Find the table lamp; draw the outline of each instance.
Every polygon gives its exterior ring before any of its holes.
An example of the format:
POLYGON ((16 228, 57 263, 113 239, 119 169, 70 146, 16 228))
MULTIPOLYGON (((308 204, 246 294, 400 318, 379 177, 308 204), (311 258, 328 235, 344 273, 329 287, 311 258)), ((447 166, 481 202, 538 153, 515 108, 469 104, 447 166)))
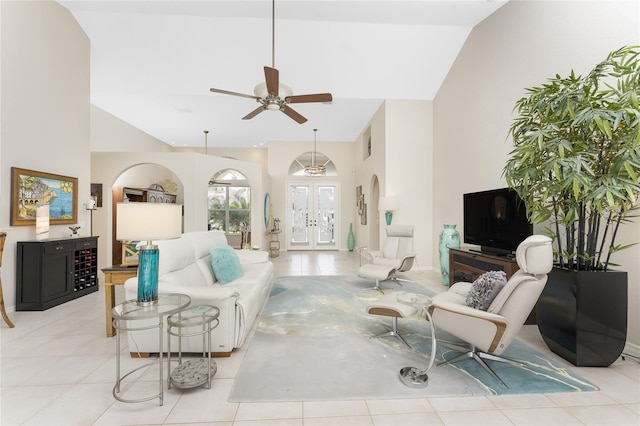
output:
POLYGON ((398 199, 395 197, 388 196, 386 197, 381 197, 379 200, 379 210, 385 211, 385 217, 387 225, 391 225, 393 214, 392 212, 397 209, 398 199))
POLYGON ((135 202, 118 203, 116 212, 117 216, 116 239, 122 241, 146 241, 146 245, 139 246, 138 279, 138 293, 137 302, 139 306, 150 306, 158 301, 158 273, 159 251, 157 246, 152 244, 152 240, 161 240, 179 238, 182 233, 182 204, 170 204, 135 202))

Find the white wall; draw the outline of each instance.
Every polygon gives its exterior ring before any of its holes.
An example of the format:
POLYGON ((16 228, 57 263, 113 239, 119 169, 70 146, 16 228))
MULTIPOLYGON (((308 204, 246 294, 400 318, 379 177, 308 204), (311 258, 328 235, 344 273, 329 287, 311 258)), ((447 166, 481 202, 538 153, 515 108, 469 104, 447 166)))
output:
POLYGON ((165 143, 144 132, 94 105, 91 105, 91 152, 112 152, 135 151, 141 152, 154 151, 172 151, 171 147, 165 143))
MULTIPOLYGON (((385 150, 386 174, 385 195, 398 197, 398 210, 394 212, 392 224, 414 224, 414 249, 416 253, 417 268, 432 268, 432 263, 434 242, 433 223, 433 126, 432 103, 428 101, 394 100, 386 100, 385 105, 385 150)), ((385 220, 381 219, 381 240, 383 242, 385 220)), ((384 212, 378 212, 381 218, 384 212)))
MULTIPOLYGON (((208 155, 231 158, 244 161, 260 164, 266 171, 267 167, 267 155, 268 153, 266 148, 218 148, 209 146, 206 151, 208 155)), ((172 148, 174 152, 206 153, 204 147, 200 148, 192 147, 187 148, 172 148)))
POLYGON ((360 216, 354 213, 354 232, 356 236, 356 246, 367 247, 372 250, 377 250, 384 239, 380 234, 384 235, 383 227, 385 222, 384 217, 384 212, 377 212, 377 201, 372 199, 376 196, 380 197, 386 195, 386 163, 385 159, 386 123, 385 106, 384 102, 374 115, 368 125, 358 137, 352 149, 352 155, 354 159, 355 175, 355 186, 361 186, 367 206, 367 225, 361 225, 360 216), (369 137, 371 141, 371 153, 368 157, 364 154, 369 137), (379 185, 377 190, 374 185, 376 181, 379 185))
MULTIPOLYGON (((90 94, 89 41, 71 14, 56 2, 2 2, 0 4, 1 15, 0 34, 2 41, 0 82, 1 88, 0 173, 2 177, 0 188, 0 229, 8 233, 4 251, 2 273, 3 291, 6 307, 11 312, 15 307, 15 280, 16 242, 35 239, 35 226, 10 226, 10 168, 17 167, 78 178, 78 222, 84 225, 80 231, 80 235, 89 235, 90 213, 82 207, 90 195, 90 94)), ((70 233, 67 225, 51 226, 50 237, 67 237, 70 233)))
POLYGON ((383 211, 378 211, 374 184, 376 176, 379 183, 379 192, 376 196, 398 196, 398 209, 394 212, 392 224, 414 224, 414 248, 417 254, 415 268, 432 269, 433 233, 433 107, 431 101, 409 100, 386 100, 374 115, 368 125, 356 141, 353 150, 356 168, 356 185, 362 185, 368 207, 368 225, 356 225, 356 237, 357 245, 376 249, 384 243, 386 222, 383 211), (364 158, 363 154, 369 135, 371 135, 371 156, 364 158))
MULTIPOLYGON (((434 104, 435 145, 434 150, 434 177, 435 187, 434 232, 438 232, 444 223, 462 224, 462 193, 507 186, 500 175, 512 144, 507 140, 508 130, 513 118, 512 110, 516 100, 525 95, 525 88, 541 84, 557 73, 566 75, 573 69, 580 74, 586 73, 609 52, 622 46, 636 44, 640 41, 639 4, 636 0, 617 2, 558 2, 516 1, 512 0, 476 27, 471 33, 436 97, 434 104)), ((640 318, 637 306, 640 295, 640 253, 637 246, 615 258, 629 273, 629 342, 640 345, 640 318)), ((626 226, 624 240, 640 241, 640 223, 626 226)), ((438 251, 434 246, 434 263, 438 251)))

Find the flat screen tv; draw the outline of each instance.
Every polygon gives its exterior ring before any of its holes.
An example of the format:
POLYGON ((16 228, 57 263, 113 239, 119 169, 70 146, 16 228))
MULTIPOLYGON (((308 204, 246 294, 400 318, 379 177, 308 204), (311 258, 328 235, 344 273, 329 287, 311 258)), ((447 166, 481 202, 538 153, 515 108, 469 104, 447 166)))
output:
POLYGON ((481 246, 481 251, 501 255, 508 255, 515 251, 520 243, 534 231, 526 216, 526 210, 524 204, 516 192, 508 188, 464 194, 464 220, 463 227, 464 243, 481 246))

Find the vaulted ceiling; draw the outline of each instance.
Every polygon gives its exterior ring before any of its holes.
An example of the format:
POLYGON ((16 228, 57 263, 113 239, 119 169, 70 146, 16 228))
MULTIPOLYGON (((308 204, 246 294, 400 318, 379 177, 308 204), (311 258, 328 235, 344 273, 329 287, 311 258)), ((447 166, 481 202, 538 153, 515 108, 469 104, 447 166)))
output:
POLYGON ((504 5, 507 1, 476 0, 462 1, 379 1, 277 0, 275 4, 275 61, 272 65, 272 0, 244 1, 127 1, 59 0, 73 14, 91 41, 91 100, 93 104, 172 146, 204 146, 204 130, 208 130, 208 147, 242 147, 263 146, 269 141, 313 141, 313 129, 318 128, 317 141, 354 141, 385 99, 433 99, 473 27, 504 5), (255 86, 265 80, 263 67, 274 65, 280 72, 280 81, 291 87, 294 95, 329 92, 333 94, 333 103, 294 104, 294 109, 309 120, 301 125, 280 112, 265 111, 249 121, 240 119, 259 106, 253 99, 210 93, 211 87, 252 95, 255 86))

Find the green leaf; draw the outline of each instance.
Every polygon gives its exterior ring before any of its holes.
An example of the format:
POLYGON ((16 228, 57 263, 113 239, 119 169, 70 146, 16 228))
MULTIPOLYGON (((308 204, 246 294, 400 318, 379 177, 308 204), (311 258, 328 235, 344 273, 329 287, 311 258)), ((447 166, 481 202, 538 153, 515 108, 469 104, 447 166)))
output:
POLYGON ((627 172, 629 176, 632 180, 637 182, 638 180, 638 176, 634 170, 630 163, 626 162, 624 163, 624 167, 627 172))
POLYGON ((613 195, 610 190, 607 190, 606 193, 606 198, 610 209, 615 209, 615 204, 613 195))
POLYGON ((632 91, 630 94, 630 99, 633 106, 634 106, 637 110, 640 106, 636 92, 632 91))
POLYGON ((580 184, 579 180, 575 177, 573 179, 573 195, 576 200, 579 199, 580 195, 580 184))

